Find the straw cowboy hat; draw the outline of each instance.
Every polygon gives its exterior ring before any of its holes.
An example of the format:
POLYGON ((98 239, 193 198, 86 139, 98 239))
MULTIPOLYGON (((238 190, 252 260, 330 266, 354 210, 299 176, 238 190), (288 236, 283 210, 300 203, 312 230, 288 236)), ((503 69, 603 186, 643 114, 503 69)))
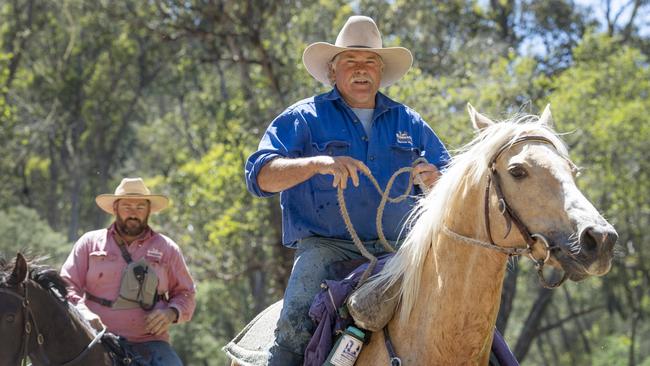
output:
POLYGON ((347 50, 368 51, 376 53, 382 58, 384 65, 380 87, 389 86, 397 81, 410 69, 413 59, 410 51, 402 47, 395 47, 383 48, 381 35, 373 19, 365 16, 351 16, 340 31, 334 45, 324 42, 317 42, 308 46, 303 53, 303 63, 310 74, 319 81, 327 85, 331 85, 328 75, 328 63, 338 54, 347 50))
POLYGON ((153 213, 158 212, 166 208, 169 201, 167 197, 162 195, 152 195, 141 178, 124 178, 116 189, 114 194, 102 194, 96 197, 95 200, 97 204, 101 209, 110 214, 115 214, 113 207, 113 203, 118 200, 123 198, 134 199, 145 199, 150 201, 150 212, 153 213))

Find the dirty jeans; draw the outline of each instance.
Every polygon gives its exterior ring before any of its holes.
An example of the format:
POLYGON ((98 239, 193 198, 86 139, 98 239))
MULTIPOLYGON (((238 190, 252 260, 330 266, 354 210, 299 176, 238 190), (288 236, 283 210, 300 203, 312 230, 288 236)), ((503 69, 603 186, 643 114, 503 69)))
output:
MULTIPOLYGON (((270 351, 268 366, 297 366, 303 364, 304 351, 315 329, 315 325, 309 317, 308 312, 315 295, 320 291, 320 284, 328 278, 330 265, 335 262, 363 258, 353 242, 344 240, 316 237, 309 237, 299 241, 295 255, 293 267, 284 296, 283 308, 275 332, 275 342, 270 351)), ((377 255, 386 251, 379 241, 364 242, 365 248, 372 254, 377 255)))

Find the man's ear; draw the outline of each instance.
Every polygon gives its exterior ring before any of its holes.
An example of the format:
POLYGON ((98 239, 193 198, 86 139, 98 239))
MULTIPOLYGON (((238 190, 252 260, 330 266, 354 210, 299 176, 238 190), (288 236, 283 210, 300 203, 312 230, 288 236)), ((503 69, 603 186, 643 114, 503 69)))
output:
POLYGON ((334 60, 327 62, 327 76, 329 81, 332 86, 335 84, 336 78, 334 69, 333 64, 334 60))
POLYGON ((477 112, 473 106, 468 102, 467 109, 473 126, 475 130, 480 131, 495 124, 492 120, 485 116, 477 112))

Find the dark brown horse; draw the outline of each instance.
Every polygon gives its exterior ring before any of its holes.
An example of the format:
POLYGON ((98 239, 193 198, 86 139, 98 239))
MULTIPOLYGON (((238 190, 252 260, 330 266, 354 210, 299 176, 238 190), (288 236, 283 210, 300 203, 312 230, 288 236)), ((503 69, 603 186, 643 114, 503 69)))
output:
POLYGON ((55 270, 35 263, 29 263, 19 252, 13 265, 0 262, 0 338, 2 342, 0 349, 0 366, 14 366, 25 362, 28 356, 33 365, 105 365, 124 364, 124 355, 119 352, 120 356, 116 357, 114 350, 116 344, 114 338, 107 338, 103 332, 96 333, 70 303, 65 300, 66 286, 64 281, 55 270))

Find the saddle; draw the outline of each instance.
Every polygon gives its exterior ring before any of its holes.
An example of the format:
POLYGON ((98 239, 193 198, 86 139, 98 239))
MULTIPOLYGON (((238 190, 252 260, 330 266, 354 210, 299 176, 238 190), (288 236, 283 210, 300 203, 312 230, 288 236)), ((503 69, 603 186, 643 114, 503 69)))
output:
POLYGON ((372 289, 364 284, 351 293, 346 302, 348 311, 357 325, 364 329, 374 332, 381 331, 393 317, 398 303, 400 283, 396 282, 390 286, 383 284, 372 289))
MULTIPOLYGON (((374 332, 381 331, 393 316, 398 303, 399 298, 398 294, 400 283, 397 282, 391 286, 383 285, 377 286, 371 289, 365 283, 357 287, 348 295, 345 304, 348 312, 358 327, 374 332)), ((353 278, 358 280, 358 274, 367 267, 367 259, 358 259, 356 260, 336 262, 331 265, 329 269, 331 279, 339 281, 345 278, 353 278)), ((384 264, 393 254, 383 254, 378 262, 377 267, 373 271, 374 274, 380 271, 384 264)))
MULTIPOLYGON (((382 299, 386 297, 386 292, 382 289, 375 291, 366 290, 362 292, 361 296, 357 295, 355 303, 355 312, 363 318, 349 317, 352 313, 346 303, 349 296, 356 289, 363 274, 368 267, 368 262, 358 267, 342 280, 325 280, 321 286, 322 290, 315 297, 308 314, 317 326, 305 350, 304 366, 318 366, 322 365, 333 345, 333 341, 336 336, 354 322, 360 327, 360 322, 375 325, 380 331, 388 322, 394 313, 398 297, 394 295, 393 305, 382 299), (375 316, 381 312, 381 317, 375 316)), ((382 269, 387 260, 391 258, 394 253, 389 253, 377 257, 377 262, 371 274, 376 274, 382 269)), ((342 269, 348 266, 344 263, 337 263, 338 269, 342 269)), ((394 286, 395 295, 397 294, 398 286, 394 286)), ((362 326, 365 330, 373 330, 362 326)), ((328 269, 332 272, 334 266, 328 269)))

